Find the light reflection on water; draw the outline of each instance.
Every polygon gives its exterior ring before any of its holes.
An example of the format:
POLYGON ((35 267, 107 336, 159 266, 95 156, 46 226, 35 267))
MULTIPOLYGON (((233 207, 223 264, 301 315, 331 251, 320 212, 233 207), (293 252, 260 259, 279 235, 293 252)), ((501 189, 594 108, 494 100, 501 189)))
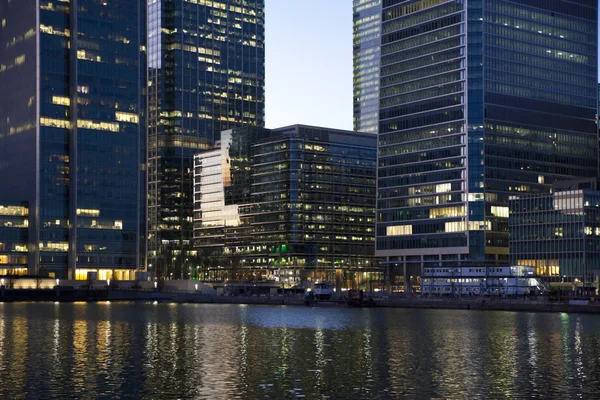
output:
POLYGON ((582 315, 432 310, 311 308, 220 305, 182 305, 119 303, 76 303, 72 304, 0 303, 0 398, 146 398, 150 399, 179 398, 319 398, 326 395, 336 399, 389 398, 488 398, 492 397, 597 398, 600 391, 600 317, 582 315))

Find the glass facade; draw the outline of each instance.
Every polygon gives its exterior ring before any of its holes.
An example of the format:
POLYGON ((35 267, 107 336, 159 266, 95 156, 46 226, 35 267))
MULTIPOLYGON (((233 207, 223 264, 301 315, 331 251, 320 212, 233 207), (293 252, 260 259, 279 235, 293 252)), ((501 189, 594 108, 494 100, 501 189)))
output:
POLYGON ((0 177, 12 190, 1 195, 12 200, 27 200, 30 205, 30 272, 48 274, 60 278, 85 276, 87 271, 111 271, 118 278, 128 278, 143 265, 145 177, 145 94, 146 76, 145 1, 107 1, 81 0, 66 2, 57 0, 12 2, 3 0, 0 4, 1 25, 0 42, 11 49, 10 54, 2 52, 0 70, 9 71, 5 78, 1 76, 3 101, 15 106, 0 107, 3 121, 16 121, 0 127, 0 146, 4 152, 12 154, 0 168, 0 177))
POLYGON ((510 198, 510 261, 519 265, 528 265, 536 268, 537 274, 554 284, 579 281, 589 283, 594 281, 594 272, 600 271, 600 192, 592 190, 567 190, 548 195, 526 196, 515 196, 510 198))
POLYGON ((223 132, 220 152, 215 150, 198 154, 195 158, 195 190, 194 245, 200 256, 198 266, 201 279, 268 279, 291 285, 307 278, 333 281, 336 273, 365 272, 377 270, 374 257, 375 179, 376 138, 370 134, 358 133, 297 125, 280 129, 240 128, 223 132))
POLYGON ((466 264, 508 265, 508 196, 520 192, 549 193, 554 181, 576 177, 596 177, 598 165, 598 144, 595 117, 597 106, 597 3, 589 0, 578 0, 573 2, 528 0, 517 2, 501 0, 426 0, 412 1, 384 0, 382 14, 380 116, 378 151, 378 192, 377 255, 389 257, 391 263, 412 266, 415 273, 425 266, 466 264))
POLYGON ((353 89, 354 93, 353 102, 353 131, 376 133, 378 132, 380 51, 381 29, 381 14, 382 0, 353 0, 353 89))
POLYGON ((148 189, 149 239, 148 244, 149 268, 163 275, 197 256, 192 248, 193 188, 193 154, 201 150, 211 148, 219 138, 221 131, 243 125, 264 126, 264 0, 193 1, 181 0, 148 0, 149 89, 148 170, 148 189))
POLYGON ((29 222, 29 207, 27 202, 0 202, 0 276, 13 275, 22 275, 28 273, 29 222))

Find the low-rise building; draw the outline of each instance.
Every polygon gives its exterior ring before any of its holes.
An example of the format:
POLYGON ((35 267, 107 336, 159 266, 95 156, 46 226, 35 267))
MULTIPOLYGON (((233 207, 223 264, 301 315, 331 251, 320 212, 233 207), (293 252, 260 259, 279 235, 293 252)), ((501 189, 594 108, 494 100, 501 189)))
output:
POLYGON ((299 125, 277 129, 247 127, 222 132, 220 149, 200 153, 195 156, 194 213, 194 245, 200 255, 197 264, 189 266, 190 274, 197 273, 200 279, 271 280, 291 287, 302 280, 355 282, 354 287, 373 279, 372 272, 378 268, 374 255, 376 148, 376 135, 299 125))
POLYGON ((424 268, 420 288, 423 295, 458 296, 480 296, 484 295, 495 296, 518 296, 543 293, 546 289, 545 285, 537 278, 534 267, 524 266, 486 267, 466 266, 468 267, 450 267, 424 268))
POLYGON ((510 198, 510 215, 509 219, 511 263, 535 267, 537 274, 554 286, 567 286, 589 284, 593 283, 595 272, 600 272, 600 195, 595 181, 571 181, 554 186, 553 194, 514 196, 510 198))

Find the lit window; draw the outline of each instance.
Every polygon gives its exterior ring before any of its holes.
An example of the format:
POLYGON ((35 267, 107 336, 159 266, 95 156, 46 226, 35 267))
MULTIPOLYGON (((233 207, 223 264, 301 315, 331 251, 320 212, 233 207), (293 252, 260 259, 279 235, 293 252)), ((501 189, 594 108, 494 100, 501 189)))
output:
POLYGON ((70 121, 51 118, 47 118, 43 117, 41 118, 40 119, 40 125, 43 126, 51 127, 62 128, 70 129, 71 125, 70 121))
POLYGON ((446 222, 445 225, 445 232, 460 232, 465 231, 465 222, 463 221, 458 221, 454 222, 446 222))
POLYGON ((138 123, 138 116, 137 114, 122 112, 115 112, 115 117, 117 121, 132 123, 138 123))
POLYGON ((386 232, 387 236, 406 235, 411 235, 412 233, 412 225, 398 225, 396 226, 387 226, 386 228, 386 232))
POLYGON ((453 189, 451 189, 451 185, 450 183, 447 183, 443 184, 438 184, 435 189, 436 193, 442 193, 449 192, 453 189))
POLYGON ((70 99, 69 97, 61 96, 52 96, 52 103, 57 105, 70 106, 70 99))
POLYGON ((507 207, 493 206, 492 205, 491 210, 492 215, 499 217, 508 218, 509 216, 509 208, 507 207))
POLYGON ((100 211, 96 209, 77 209, 76 214, 79 216, 91 216, 96 217, 100 215, 100 211))
POLYGON ((96 122, 88 120, 77 120, 77 127, 83 129, 97 130, 101 130, 115 132, 119 131, 119 123, 103 122, 96 122))

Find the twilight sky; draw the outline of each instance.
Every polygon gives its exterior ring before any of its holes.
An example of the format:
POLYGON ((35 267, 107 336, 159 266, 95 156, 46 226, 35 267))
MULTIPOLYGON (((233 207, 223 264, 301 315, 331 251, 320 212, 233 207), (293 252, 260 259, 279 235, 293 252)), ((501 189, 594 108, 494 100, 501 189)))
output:
POLYGON ((265 10, 266 60, 266 128, 276 128, 298 123, 333 128, 352 130, 352 0, 266 0, 265 10))

